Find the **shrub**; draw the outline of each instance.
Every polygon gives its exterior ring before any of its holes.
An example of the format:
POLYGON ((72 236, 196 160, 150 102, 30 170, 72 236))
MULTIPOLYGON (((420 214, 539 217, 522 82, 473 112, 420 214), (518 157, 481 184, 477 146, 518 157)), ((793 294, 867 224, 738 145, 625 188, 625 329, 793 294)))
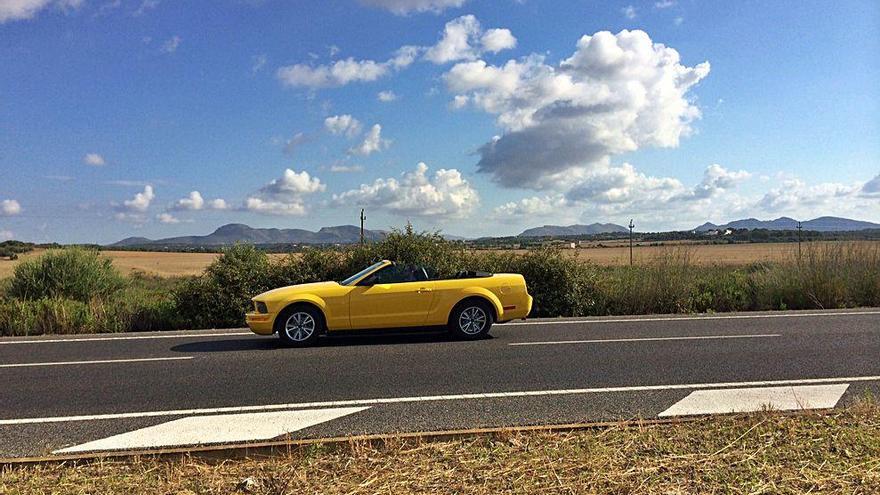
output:
POLYGON ((243 325, 243 314, 251 307, 250 298, 269 289, 271 279, 269 257, 263 252, 250 245, 240 244, 224 250, 221 256, 209 265, 202 276, 188 279, 179 285, 173 292, 173 300, 181 318, 189 322, 195 329, 214 326, 225 327, 243 325))
POLYGON ((113 267, 110 259, 101 257, 97 251, 78 248, 70 248, 58 250, 51 250, 39 257, 22 262, 15 268, 13 277, 6 292, 12 297, 29 300, 47 298, 65 298, 83 302, 96 298, 106 298, 116 293, 124 287, 124 281, 113 267))

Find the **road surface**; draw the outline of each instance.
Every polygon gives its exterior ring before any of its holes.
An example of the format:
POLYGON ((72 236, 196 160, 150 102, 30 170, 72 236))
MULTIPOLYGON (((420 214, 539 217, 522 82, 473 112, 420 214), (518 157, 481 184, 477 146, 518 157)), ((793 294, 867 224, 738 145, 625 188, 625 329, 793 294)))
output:
POLYGON ((504 426, 554 424, 749 411, 767 407, 787 409, 839 407, 869 392, 880 396, 880 309, 822 311, 532 320, 494 326, 490 340, 457 342, 438 332, 327 337, 314 349, 283 349, 275 337, 258 337, 245 329, 0 339, 0 458, 203 444, 221 444, 285 438, 315 438, 359 434, 428 431, 504 426))

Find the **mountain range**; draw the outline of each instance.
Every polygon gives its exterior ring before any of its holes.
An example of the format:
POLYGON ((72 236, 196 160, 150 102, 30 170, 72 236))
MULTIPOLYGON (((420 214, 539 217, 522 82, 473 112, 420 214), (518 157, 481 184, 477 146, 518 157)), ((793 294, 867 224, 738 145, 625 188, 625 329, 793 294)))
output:
MULTIPOLYGON (((764 221, 753 218, 742 219, 719 225, 708 222, 696 227, 694 231, 703 232, 712 230, 735 229, 742 229, 793 230, 797 228, 797 220, 787 217, 781 217, 776 219, 764 221)), ((853 231, 871 229, 880 229, 880 224, 869 222, 837 217, 824 216, 802 222, 802 229, 809 231, 831 232, 844 231, 853 231)))
POLYGON ((628 233, 628 228, 616 224, 606 223, 608 224, 594 223, 593 224, 585 225, 578 224, 566 226, 548 225, 528 229, 519 234, 519 237, 558 237, 584 235, 589 235, 607 233, 628 233))
MULTIPOLYGON (((233 244, 239 242, 258 244, 349 244, 359 242, 360 238, 360 227, 348 225, 329 227, 324 227, 316 232, 300 229, 255 228, 242 224, 228 224, 220 227, 210 234, 202 236, 188 236, 176 237, 153 240, 142 237, 129 237, 109 246, 114 247, 152 246, 161 245, 217 246, 233 244)), ((365 239, 372 241, 382 239, 386 234, 382 231, 365 230, 365 239)))

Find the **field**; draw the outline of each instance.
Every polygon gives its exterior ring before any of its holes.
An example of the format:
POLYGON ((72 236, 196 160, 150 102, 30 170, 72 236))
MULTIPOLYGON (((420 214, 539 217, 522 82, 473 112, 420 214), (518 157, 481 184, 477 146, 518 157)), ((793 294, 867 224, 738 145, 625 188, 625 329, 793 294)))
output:
POLYGON ((880 413, 875 403, 867 402, 824 414, 780 415, 766 412, 748 416, 721 416, 689 422, 660 425, 617 426, 562 432, 522 432, 437 440, 395 439, 300 447, 277 456, 214 461, 183 456, 169 459, 141 458, 0 468, 0 492, 10 494, 53 493, 254 493, 272 495, 290 493, 376 494, 407 493, 659 493, 875 493, 880 481, 880 413))
MULTIPOLYGON (((192 275, 200 274, 204 268, 220 255, 213 253, 184 253, 121 251, 104 251, 103 255, 111 258, 115 266, 123 273, 141 272, 162 277, 192 275)), ((709 245, 687 244, 686 248, 689 252, 691 260, 699 264, 743 265, 756 262, 781 260, 798 248, 794 243, 756 243, 754 244, 725 244, 709 245)), ((571 250, 581 260, 607 266, 628 264, 629 260, 629 247, 622 245, 601 247, 596 246, 571 250)), ((634 248, 634 257, 636 262, 646 262, 663 255, 671 248, 685 248, 685 245, 666 246, 648 245, 639 245, 634 248)), ((9 277, 18 261, 0 260, 0 278, 9 277)), ((43 253, 39 250, 24 255, 19 259, 26 259, 43 253)), ((526 250, 517 250, 519 254, 526 250)))

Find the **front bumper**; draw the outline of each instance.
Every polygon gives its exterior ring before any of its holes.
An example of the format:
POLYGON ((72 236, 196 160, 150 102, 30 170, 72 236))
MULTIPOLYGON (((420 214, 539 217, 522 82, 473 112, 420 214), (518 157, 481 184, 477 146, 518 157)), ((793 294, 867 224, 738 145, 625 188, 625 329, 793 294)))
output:
POLYGON ((274 331, 273 325, 275 316, 274 314, 250 312, 246 314, 246 322, 251 331, 260 335, 271 335, 274 331))

